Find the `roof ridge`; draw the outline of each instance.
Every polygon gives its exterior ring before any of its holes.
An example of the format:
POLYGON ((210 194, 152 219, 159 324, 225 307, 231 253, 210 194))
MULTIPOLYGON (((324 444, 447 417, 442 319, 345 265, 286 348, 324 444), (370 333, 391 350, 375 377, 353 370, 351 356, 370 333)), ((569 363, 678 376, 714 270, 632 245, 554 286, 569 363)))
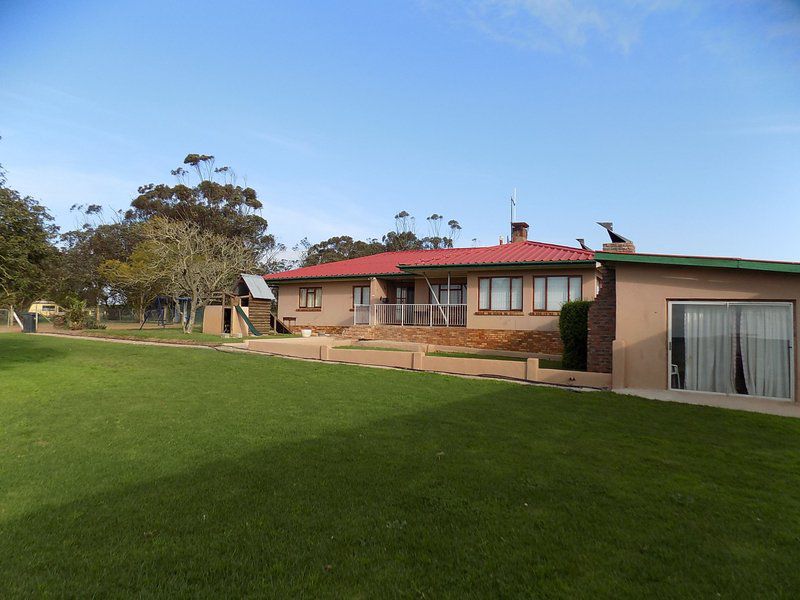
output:
POLYGON ((589 253, 594 253, 594 250, 587 250, 580 247, 570 246, 548 242, 544 242, 536 240, 524 240, 524 243, 545 246, 570 250, 589 253))

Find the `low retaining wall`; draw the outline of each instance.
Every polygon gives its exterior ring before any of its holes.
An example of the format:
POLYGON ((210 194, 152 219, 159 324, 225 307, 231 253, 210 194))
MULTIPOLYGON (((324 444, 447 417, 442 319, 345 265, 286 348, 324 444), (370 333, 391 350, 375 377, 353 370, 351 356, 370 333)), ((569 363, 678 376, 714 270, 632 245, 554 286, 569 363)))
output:
POLYGON ((327 338, 275 340, 250 340, 247 346, 252 350, 293 357, 362 365, 388 367, 463 375, 503 377, 534 382, 583 387, 609 388, 611 384, 611 374, 539 368, 539 358, 528 358, 524 361, 430 356, 423 352, 336 348, 332 346, 347 344, 346 340, 327 338))
POLYGON ((381 366, 410 369, 414 368, 414 355, 419 353, 403 351, 359 350, 332 348, 323 347, 321 354, 321 359, 354 364, 365 364, 373 366, 381 366))
POLYGON ((564 351, 559 331, 514 330, 480 329, 453 327, 381 326, 352 326, 346 328, 342 334, 347 337, 363 339, 375 339, 435 344, 441 346, 456 346, 483 349, 493 349, 552 355, 560 355, 564 351))

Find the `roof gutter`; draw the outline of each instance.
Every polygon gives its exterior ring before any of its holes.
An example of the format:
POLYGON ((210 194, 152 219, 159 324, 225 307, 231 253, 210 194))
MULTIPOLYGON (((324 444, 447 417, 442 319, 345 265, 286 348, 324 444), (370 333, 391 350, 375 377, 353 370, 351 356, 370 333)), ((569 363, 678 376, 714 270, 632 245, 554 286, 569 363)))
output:
POLYGON ((800 263, 775 262, 730 258, 675 256, 632 254, 597 252, 596 257, 597 261, 606 262, 648 264, 663 265, 740 269, 788 273, 800 273, 800 263))

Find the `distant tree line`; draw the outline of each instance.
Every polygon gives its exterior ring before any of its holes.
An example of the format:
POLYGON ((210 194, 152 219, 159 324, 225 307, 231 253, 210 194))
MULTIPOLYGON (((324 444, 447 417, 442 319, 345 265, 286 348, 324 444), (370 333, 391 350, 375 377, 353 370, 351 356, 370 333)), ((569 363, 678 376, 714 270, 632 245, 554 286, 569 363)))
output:
POLYGON ((448 235, 442 235, 443 216, 435 213, 427 218, 429 233, 425 238, 417 236, 415 218, 407 211, 401 211, 395 215, 395 229, 386 233, 381 239, 355 240, 349 236, 335 236, 312 245, 304 238, 296 249, 300 251, 299 266, 309 266, 366 256, 389 251, 415 250, 445 248, 451 248, 460 236, 462 228, 456 219, 452 219, 447 222, 448 235))
POLYGON ((174 184, 143 184, 127 210, 107 212, 98 204, 74 204, 71 210, 84 222, 74 230, 60 232, 45 206, 7 186, 5 174, 0 164, 0 307, 12 305, 23 311, 35 300, 45 298, 81 312, 87 307, 103 305, 128 306, 142 319, 146 309, 158 297, 172 298, 177 309, 188 301, 192 309, 180 319, 186 331, 191 332, 198 310, 209 303, 217 291, 230 287, 238 272, 277 272, 297 266, 308 266, 391 251, 453 247, 461 232, 460 224, 435 213, 427 217, 427 236, 417 235, 415 218, 404 210, 394 215, 395 227, 379 239, 356 240, 343 234, 312 244, 305 237, 295 248, 295 259, 288 259, 284 247, 268 230, 268 221, 261 215, 262 205, 254 188, 239 184, 235 172, 228 166, 217 166, 213 155, 188 154, 180 167, 171 171, 174 184))

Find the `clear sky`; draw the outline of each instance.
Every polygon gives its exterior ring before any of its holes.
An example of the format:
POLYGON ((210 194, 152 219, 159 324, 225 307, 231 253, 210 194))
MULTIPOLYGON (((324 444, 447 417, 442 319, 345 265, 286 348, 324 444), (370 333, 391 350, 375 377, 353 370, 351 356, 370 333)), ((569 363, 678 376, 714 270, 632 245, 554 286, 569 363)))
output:
POLYGON ((418 233, 426 234, 425 217, 435 212, 460 221, 464 229, 458 245, 492 244, 508 232, 510 192, 518 188, 518 218, 530 222, 534 239, 572 245, 578 236, 597 248, 606 238, 594 221, 610 221, 642 251, 707 254, 800 260, 800 3, 786 1, 550 0, 207 2, 136 1, 54 2, 0 0, 0 161, 8 171, 9 184, 49 205, 62 228, 75 226, 68 206, 80 202, 124 209, 142 183, 173 181, 169 173, 190 152, 213 154, 258 191, 273 233, 290 247, 305 235, 313 242, 334 235, 379 236, 393 227, 393 215, 403 208, 418 217, 418 233))

